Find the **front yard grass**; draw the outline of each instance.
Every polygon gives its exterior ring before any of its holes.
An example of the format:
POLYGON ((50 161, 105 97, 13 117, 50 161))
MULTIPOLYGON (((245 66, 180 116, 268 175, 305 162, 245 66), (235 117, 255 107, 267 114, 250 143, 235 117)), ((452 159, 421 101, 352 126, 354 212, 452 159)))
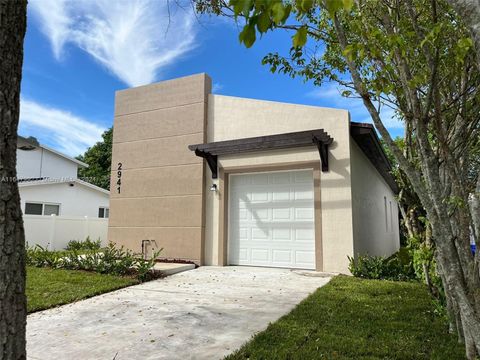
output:
POLYGON ((456 335, 448 334, 445 320, 435 315, 432 301, 424 286, 420 283, 367 280, 344 276, 337 276, 299 304, 296 308, 260 333, 236 352, 225 358, 229 360, 238 359, 417 359, 465 359, 463 346, 458 345, 456 335))
POLYGON ((69 303, 139 283, 133 278, 116 276, 76 270, 67 270, 43 268, 39 268, 27 266, 27 282, 26 286, 27 304, 27 309, 29 313, 69 303))

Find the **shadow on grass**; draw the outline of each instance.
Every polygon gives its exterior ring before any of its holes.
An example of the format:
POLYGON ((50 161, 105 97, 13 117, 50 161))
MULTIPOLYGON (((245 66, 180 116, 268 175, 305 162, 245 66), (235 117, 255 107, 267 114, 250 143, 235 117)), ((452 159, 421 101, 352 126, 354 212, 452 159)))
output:
POLYGON ((292 311, 255 336, 239 350, 225 358, 229 360, 238 359, 408 359, 464 359, 464 348, 457 343, 456 335, 449 334, 447 325, 444 320, 435 315, 431 298, 422 284, 413 282, 398 282, 375 280, 366 280, 345 276, 337 276, 302 302, 292 311))

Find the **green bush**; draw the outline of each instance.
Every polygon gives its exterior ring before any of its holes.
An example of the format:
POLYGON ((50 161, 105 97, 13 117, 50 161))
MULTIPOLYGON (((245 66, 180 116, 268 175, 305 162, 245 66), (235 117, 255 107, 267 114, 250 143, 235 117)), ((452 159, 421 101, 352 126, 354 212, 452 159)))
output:
POLYGON ((26 257, 27 265, 38 267, 47 267, 59 269, 78 270, 83 270, 106 274, 125 276, 135 276, 141 281, 147 281, 159 276, 153 270, 155 260, 159 255, 161 250, 154 254, 151 260, 147 260, 129 250, 125 250, 123 247, 117 248, 113 244, 109 244, 105 249, 92 249, 87 252, 83 253, 79 250, 61 251, 50 251, 38 245, 32 248, 27 248, 26 257))
POLYGON ((416 279, 416 275, 413 268, 412 259, 407 249, 401 248, 399 251, 388 258, 378 256, 360 255, 356 258, 348 257, 349 261, 349 269, 353 276, 369 279, 382 279, 400 281, 404 281, 416 279))
POLYGON ((97 250, 101 248, 101 240, 99 239, 95 240, 97 241, 92 241, 88 236, 85 241, 76 240, 72 240, 68 242, 67 246, 65 249, 68 251, 79 251, 86 250, 88 251, 93 250, 97 250))
POLYGON ((57 268, 61 267, 62 258, 61 256, 61 252, 51 251, 38 245, 34 247, 27 247, 26 254, 26 264, 37 267, 44 267, 57 268))

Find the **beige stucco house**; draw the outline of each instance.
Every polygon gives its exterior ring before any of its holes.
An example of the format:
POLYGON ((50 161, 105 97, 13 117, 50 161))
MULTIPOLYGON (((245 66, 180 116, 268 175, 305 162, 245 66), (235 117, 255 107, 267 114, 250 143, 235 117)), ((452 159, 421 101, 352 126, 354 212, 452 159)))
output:
POLYGON ((398 207, 395 199, 396 185, 389 172, 390 166, 371 125, 350 122, 349 111, 216 95, 211 94, 211 80, 205 73, 186 77, 116 92, 115 104, 109 232, 109 240, 139 252, 148 248, 146 240, 156 240, 148 244, 164 248, 161 257, 192 260, 200 265, 244 265, 312 269, 331 272, 348 272, 348 257, 363 254, 387 256, 399 249, 398 207))

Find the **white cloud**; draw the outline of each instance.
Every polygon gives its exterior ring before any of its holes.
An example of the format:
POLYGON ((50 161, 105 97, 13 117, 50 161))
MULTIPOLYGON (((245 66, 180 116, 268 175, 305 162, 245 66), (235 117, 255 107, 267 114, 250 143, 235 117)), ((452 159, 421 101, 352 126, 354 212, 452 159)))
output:
MULTIPOLYGON (((361 99, 359 98, 348 98, 341 95, 343 88, 335 83, 327 83, 313 90, 306 94, 307 97, 315 99, 319 101, 319 105, 329 107, 344 109, 350 111, 352 120, 356 122, 361 122, 372 123, 371 118, 361 99)), ((388 107, 382 106, 380 114, 384 125, 389 129, 403 129, 404 127, 403 123, 396 115, 394 110, 388 107)))
POLYGON ((212 93, 217 93, 223 89, 224 88, 223 84, 216 82, 214 83, 213 84, 212 89, 212 93))
POLYGON ((20 116, 19 133, 25 136, 35 136, 40 142, 50 146, 65 154, 72 156, 76 156, 83 153, 86 149, 94 144, 101 139, 101 135, 105 129, 83 118, 66 111, 58 109, 38 103, 34 101, 22 98, 20 102, 20 116))
POLYGON ((29 4, 31 12, 39 21, 41 30, 50 40, 53 52, 58 61, 62 58, 67 43, 81 48, 121 80, 132 87, 153 82, 160 76, 159 72, 195 47, 196 19, 191 8, 180 8, 176 3, 158 0, 33 0, 29 4))

